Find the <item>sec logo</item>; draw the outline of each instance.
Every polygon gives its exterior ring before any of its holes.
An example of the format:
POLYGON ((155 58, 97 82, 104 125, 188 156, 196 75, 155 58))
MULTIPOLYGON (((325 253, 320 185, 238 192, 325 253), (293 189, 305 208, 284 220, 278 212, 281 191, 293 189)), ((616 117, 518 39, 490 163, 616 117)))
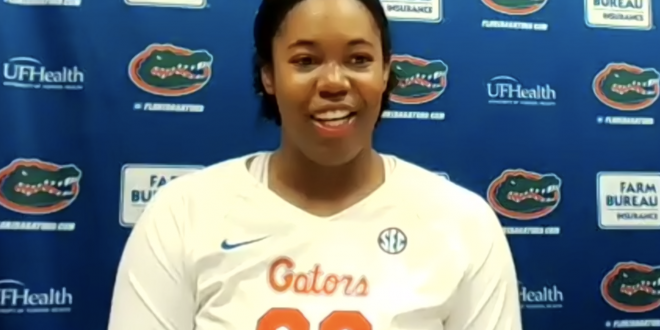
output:
POLYGON ((404 232, 397 228, 389 228, 384 230, 379 234, 378 243, 381 249, 385 252, 389 254, 398 254, 404 251, 407 245, 407 238, 404 232))

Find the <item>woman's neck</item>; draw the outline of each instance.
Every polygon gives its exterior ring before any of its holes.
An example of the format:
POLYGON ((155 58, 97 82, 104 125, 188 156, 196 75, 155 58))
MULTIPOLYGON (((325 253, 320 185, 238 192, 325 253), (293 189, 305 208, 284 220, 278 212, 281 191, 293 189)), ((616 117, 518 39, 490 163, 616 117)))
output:
POLYGON ((311 200, 328 200, 341 199, 363 190, 371 190, 383 183, 385 175, 383 160, 373 149, 362 150, 354 159, 347 163, 339 166, 325 166, 317 164, 308 158, 297 149, 289 148, 280 148, 271 155, 269 172, 271 179, 293 190, 311 200))

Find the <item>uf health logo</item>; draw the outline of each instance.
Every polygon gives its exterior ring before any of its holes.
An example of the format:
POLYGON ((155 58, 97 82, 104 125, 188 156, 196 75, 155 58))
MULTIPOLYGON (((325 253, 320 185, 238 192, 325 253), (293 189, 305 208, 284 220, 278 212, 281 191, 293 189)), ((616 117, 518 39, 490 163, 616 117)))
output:
POLYGON ((547 285, 539 287, 528 287, 519 281, 519 285, 520 305, 522 309, 559 309, 563 308, 564 296, 563 292, 559 289, 557 285, 547 285))
POLYGON ((588 27, 595 28, 617 29, 640 30, 649 30, 653 29, 653 14, 651 4, 652 0, 585 0, 585 22, 588 27))
POLYGON ((396 21, 407 21, 431 23, 440 23, 443 19, 442 0, 381 0, 381 3, 389 20, 396 21))
POLYGON ((42 64, 41 61, 31 57, 13 57, 3 64, 3 85, 8 87, 28 89, 63 90, 82 90, 85 76, 83 72, 76 66, 63 66, 57 69, 49 68, 42 64))
POLYGON ((599 172, 597 176, 598 210, 599 228, 607 230, 660 230, 660 207, 659 203, 660 173, 646 172, 599 172))
POLYGON ((21 282, 13 279, 0 279, 0 315, 5 314, 14 314, 37 313, 41 314, 48 313, 67 313, 71 312, 73 304, 73 295, 67 289, 67 287, 56 288, 52 287, 47 289, 36 292, 31 289, 21 282))
POLYGON ((133 227, 139 218, 147 204, 161 187, 180 176, 194 172, 205 167, 196 165, 165 165, 143 164, 125 164, 122 168, 121 178, 120 201, 120 225, 124 227, 133 227))
POLYGON ((132 6, 140 6, 163 7, 185 8, 190 9, 201 9, 209 7, 206 0, 125 0, 125 4, 132 6))
POLYGON ((525 86, 516 78, 509 76, 495 76, 486 85, 489 99, 487 103, 495 105, 549 106, 556 106, 557 92, 548 84, 540 84, 529 86, 525 86))

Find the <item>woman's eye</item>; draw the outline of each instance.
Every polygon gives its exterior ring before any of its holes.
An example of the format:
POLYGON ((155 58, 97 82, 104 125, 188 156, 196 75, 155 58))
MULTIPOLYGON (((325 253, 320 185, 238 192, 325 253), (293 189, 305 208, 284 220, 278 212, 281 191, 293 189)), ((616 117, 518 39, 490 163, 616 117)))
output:
POLYGON ((357 64, 359 65, 368 63, 370 60, 368 57, 364 56, 356 56, 351 59, 351 63, 353 64, 357 64))
POLYGON ((296 60, 296 64, 303 66, 311 65, 313 64, 313 60, 311 58, 307 57, 305 58, 301 58, 296 60))

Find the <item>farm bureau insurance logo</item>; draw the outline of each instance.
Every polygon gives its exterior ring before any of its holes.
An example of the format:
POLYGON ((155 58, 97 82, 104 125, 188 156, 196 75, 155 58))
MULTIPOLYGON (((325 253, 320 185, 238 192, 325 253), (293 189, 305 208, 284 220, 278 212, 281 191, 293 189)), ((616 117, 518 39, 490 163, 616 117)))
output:
POLYGON ((585 22, 588 27, 595 28, 642 30, 649 30, 653 29, 653 21, 652 0, 585 0, 585 22))
POLYGON ((598 214, 599 228, 604 229, 620 230, 631 229, 643 230, 652 229, 660 229, 660 207, 658 203, 660 196, 660 173, 646 172, 600 172, 597 176, 598 214))
POLYGON ((22 282, 12 279, 0 279, 0 315, 7 314, 14 314, 37 313, 41 314, 50 313, 67 313, 71 312, 73 304, 73 295, 67 291, 67 287, 42 289, 36 292, 22 282))
POLYGON ((207 0, 125 0, 125 4, 133 6, 140 6, 163 7, 187 8, 190 9, 200 9, 208 7, 207 0))
MULTIPOLYGON (((602 297, 607 304, 618 311, 639 315, 639 317, 643 317, 645 313, 655 311, 660 308, 660 279, 660 266, 654 266, 633 261, 619 262, 604 276, 601 282, 601 293, 602 297)), ((607 328, 641 328, 660 327, 660 318, 650 319, 635 318, 637 319, 608 320, 606 323, 607 328)))
MULTIPOLYGON (((0 206, 19 214, 28 215, 44 215, 59 212, 69 207, 76 199, 80 192, 80 180, 83 172, 74 164, 62 165, 43 161, 39 159, 26 159, 18 158, 0 170, 0 206)), ((60 222, 36 221, 32 220, 0 220, 0 230, 25 230, 48 231, 73 231, 76 223, 70 222, 60 222)))
POLYGON ((597 122, 602 124, 619 125, 654 125, 654 117, 646 117, 632 116, 632 113, 647 109, 656 103, 660 95, 660 72, 654 68, 644 68, 626 63, 610 63, 594 77, 592 88, 597 99, 602 103, 610 108, 630 114, 626 116, 597 116, 597 122))
MULTIPOLYGON (((554 212, 561 199, 561 189, 562 181, 557 175, 552 173, 542 174, 521 169, 507 169, 490 183, 487 194, 487 201, 497 213, 509 219, 522 221, 535 220, 546 216, 554 212)), ((538 226, 503 226, 506 234, 527 235, 559 235, 560 227, 538 226)))
POLYGON ((442 21, 443 17, 443 12, 442 8, 443 0, 380 0, 382 5, 389 20, 396 21, 408 21, 430 23, 438 23, 442 21))
POLYGON ((3 85, 9 87, 28 89, 68 90, 82 90, 85 76, 83 72, 76 66, 69 67, 65 66, 58 69, 48 68, 42 64, 39 60, 29 57, 13 57, 3 64, 3 85))
MULTIPOLYGON (((497 13, 508 15, 514 17, 520 17, 534 14, 539 11, 547 4, 548 0, 482 0, 482 3, 497 13)), ((489 29, 531 30, 534 31, 548 31, 548 23, 513 20, 482 20, 482 28, 489 29)))
MULTIPOLYGON (((207 50, 193 50, 169 44, 152 44, 136 55, 130 62, 128 72, 131 80, 138 88, 153 95, 164 97, 178 97, 187 96, 197 92, 204 88, 211 78, 213 57, 207 50)), ((133 110, 144 111, 189 112, 200 113, 204 111, 204 105, 195 104, 136 102, 133 110)))
POLYGON ((120 225, 124 227, 133 227, 141 215, 149 201, 154 197, 159 188, 180 176, 200 170, 204 166, 192 165, 167 165, 145 164, 125 164, 122 168, 121 178, 120 201, 120 225))
POLYGON ((494 77, 487 83, 488 101, 489 104, 506 105, 541 106, 556 106, 557 92, 548 84, 541 84, 534 86, 529 86, 525 87, 519 80, 513 77, 504 75, 494 77))
MULTIPOLYGON (((391 61, 391 67, 397 78, 398 83, 391 93, 390 98, 391 102, 402 105, 422 105, 433 101, 439 98, 445 91, 447 87, 447 82, 448 66, 441 60, 430 60, 410 55, 393 55, 391 61)), ((383 118, 398 119, 439 120, 445 120, 445 113, 434 111, 388 110, 383 112, 383 118)))

